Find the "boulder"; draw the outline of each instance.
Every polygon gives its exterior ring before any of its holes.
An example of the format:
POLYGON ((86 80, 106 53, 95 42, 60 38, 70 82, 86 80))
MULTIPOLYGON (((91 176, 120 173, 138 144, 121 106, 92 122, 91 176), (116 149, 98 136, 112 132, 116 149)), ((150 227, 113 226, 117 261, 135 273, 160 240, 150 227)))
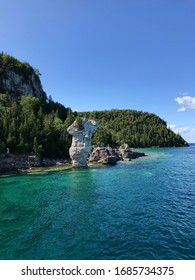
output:
POLYGON ((130 149, 129 145, 128 144, 124 144, 120 146, 119 149, 119 153, 121 157, 122 160, 131 160, 132 152, 130 149))
POLYGON ((124 144, 122 145, 121 145, 119 149, 119 153, 121 157, 122 160, 129 160, 129 161, 133 159, 137 159, 135 158, 146 156, 145 153, 141 152, 139 152, 131 151, 130 146, 129 148, 128 144, 124 144))
POLYGON ((98 161, 99 164, 109 165, 113 165, 116 164, 117 160, 116 156, 108 156, 104 158, 103 158, 98 161))
POLYGON ((109 147, 97 147, 95 148, 94 148, 88 159, 89 163, 94 163, 111 164, 115 164, 120 158, 117 152, 113 148, 109 147))

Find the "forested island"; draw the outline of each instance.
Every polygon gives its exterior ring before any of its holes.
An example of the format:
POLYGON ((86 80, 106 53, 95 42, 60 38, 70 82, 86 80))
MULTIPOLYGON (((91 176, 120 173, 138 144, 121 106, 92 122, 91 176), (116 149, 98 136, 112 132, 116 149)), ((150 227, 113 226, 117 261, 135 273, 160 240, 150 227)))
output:
POLYGON ((152 147, 178 147, 187 145, 186 141, 178 134, 175 134, 172 130, 167 127, 167 123, 159 117, 154 114, 149 113, 140 111, 132 110, 123 110, 111 109, 113 110, 98 111, 79 113, 79 117, 84 117, 96 120, 99 124, 99 128, 96 132, 93 139, 93 144, 102 143, 106 145, 110 144, 110 145, 115 147, 120 145, 126 143, 131 147, 139 148, 152 147))
POLYGON ((92 139, 92 144, 97 145, 101 143, 114 147, 118 147, 125 142, 131 147, 179 147, 188 145, 184 139, 179 135, 174 133, 171 129, 167 128, 166 122, 154 114, 140 111, 130 110, 118 110, 116 109, 103 111, 83 112, 73 112, 72 109, 52 100, 44 91, 41 84, 39 70, 33 68, 29 63, 21 62, 17 59, 9 55, 2 52, 0 55, 0 154, 6 154, 8 148, 10 153, 18 155, 29 153, 34 153, 42 157, 55 158, 69 158, 69 149, 71 145, 71 136, 67 133, 67 129, 75 119, 78 125, 78 129, 82 129, 81 120, 84 117, 91 119, 96 120, 99 126, 92 139))

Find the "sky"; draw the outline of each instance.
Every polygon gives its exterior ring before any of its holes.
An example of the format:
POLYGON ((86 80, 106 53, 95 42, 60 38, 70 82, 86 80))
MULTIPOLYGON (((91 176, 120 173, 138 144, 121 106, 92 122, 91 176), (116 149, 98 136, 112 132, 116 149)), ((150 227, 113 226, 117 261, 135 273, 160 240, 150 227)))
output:
POLYGON ((22 61, 29 62, 33 67, 38 68, 41 74, 41 80, 44 91, 56 101, 60 102, 66 107, 70 107, 74 110, 81 111, 120 109, 131 109, 154 113, 166 121, 170 128, 183 136, 186 141, 195 143, 195 15, 195 0, 32 0, 0 0, 1 13, 0 20, 0 50, 13 56, 22 61))

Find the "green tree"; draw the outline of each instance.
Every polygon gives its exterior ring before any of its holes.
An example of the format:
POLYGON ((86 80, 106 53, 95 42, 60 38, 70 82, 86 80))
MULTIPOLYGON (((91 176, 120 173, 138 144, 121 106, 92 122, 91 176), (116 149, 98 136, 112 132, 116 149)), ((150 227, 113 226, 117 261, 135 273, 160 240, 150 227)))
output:
POLYGON ((33 152, 37 154, 37 155, 41 155, 42 153, 42 145, 39 145, 37 141, 37 139, 38 138, 34 137, 33 144, 33 152))

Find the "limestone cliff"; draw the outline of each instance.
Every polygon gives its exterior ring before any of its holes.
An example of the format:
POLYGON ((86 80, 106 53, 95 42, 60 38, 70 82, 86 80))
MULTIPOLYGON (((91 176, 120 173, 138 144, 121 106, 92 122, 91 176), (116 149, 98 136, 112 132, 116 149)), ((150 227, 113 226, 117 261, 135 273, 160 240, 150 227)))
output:
POLYGON ((38 70, 36 70, 27 63, 23 63, 12 57, 3 53, 0 53, 0 93, 4 93, 6 92, 14 98, 18 100, 24 95, 37 97, 40 99, 42 99, 46 97, 46 93, 43 91, 40 79, 39 78, 39 74, 38 70))
POLYGON ((68 133, 72 135, 72 144, 69 150, 70 157, 72 160, 72 166, 78 168, 85 167, 87 166, 87 162, 88 156, 91 150, 91 137, 98 127, 96 122, 92 120, 82 119, 82 129, 78 129, 76 121, 71 125, 67 128, 68 133))
POLYGON ((18 74, 13 71, 9 70, 2 76, 0 80, 1 84, 1 92, 7 92, 13 97, 19 100, 22 95, 33 96, 41 98, 45 95, 44 94, 41 84, 40 80, 36 74, 32 73, 29 77, 27 81, 24 81, 22 76, 18 74))

